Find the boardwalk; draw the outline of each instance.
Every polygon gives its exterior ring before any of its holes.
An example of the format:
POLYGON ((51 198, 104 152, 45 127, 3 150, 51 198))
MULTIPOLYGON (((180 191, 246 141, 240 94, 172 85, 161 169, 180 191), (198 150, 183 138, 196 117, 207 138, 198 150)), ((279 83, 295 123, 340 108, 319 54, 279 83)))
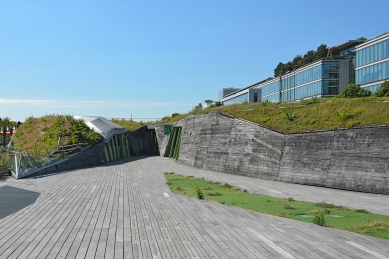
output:
MULTIPOLYGON (((166 185, 163 171, 215 177, 213 173, 179 165, 170 159, 160 157, 144 158, 137 157, 104 166, 73 171, 33 179, 14 180, 10 178, 5 181, 0 179, 0 187, 8 186, 39 193, 37 200, 31 205, 7 217, 0 219, 0 258, 389 258, 389 241, 281 218, 172 194, 166 185)), ((263 191, 289 195, 283 191, 276 187, 263 187, 263 191)), ((242 180, 239 184, 248 184, 242 180)))

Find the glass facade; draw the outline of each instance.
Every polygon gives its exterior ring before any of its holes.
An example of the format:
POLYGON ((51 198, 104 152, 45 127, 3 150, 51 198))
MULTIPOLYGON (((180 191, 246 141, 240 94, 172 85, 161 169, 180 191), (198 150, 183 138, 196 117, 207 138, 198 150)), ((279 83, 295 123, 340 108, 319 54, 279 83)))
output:
POLYGON ((280 88, 280 81, 278 80, 276 81, 271 83, 263 86, 262 89, 262 96, 265 96, 273 94, 277 92, 279 92, 280 88))
POLYGON ((369 90, 373 93, 383 84, 379 83, 381 84, 377 84, 365 87, 364 89, 368 89, 369 90))
POLYGON ((296 84, 297 86, 300 85, 320 79, 322 76, 322 65, 319 65, 314 67, 296 74, 295 79, 296 84))
POLYGON ((387 62, 383 62, 369 66, 356 70, 356 83, 361 85, 366 84, 373 82, 382 80, 387 79, 389 78, 389 61, 385 61, 387 62))
POLYGON ((273 102, 277 102, 280 101, 280 96, 282 102, 286 102, 318 95, 334 95, 339 93, 339 62, 334 62, 330 63, 326 62, 292 75, 287 76, 281 80, 282 86, 282 92, 279 96, 280 80, 264 86, 262 88, 263 100, 269 100, 273 102))
POLYGON ((316 82, 310 83, 300 87, 296 88, 295 93, 295 99, 300 99, 305 98, 311 96, 319 95, 321 94, 322 86, 322 81, 318 81, 316 82))
POLYGON ((249 98, 248 100, 248 93, 244 93, 244 94, 238 96, 230 99, 229 100, 222 102, 225 104, 232 104, 237 103, 248 102, 249 98))
POLYGON ((262 100, 263 101, 267 100, 273 102, 278 102, 280 101, 280 97, 278 91, 277 93, 263 97, 262 100))
POLYGON ((389 58, 389 39, 382 41, 370 46, 364 48, 357 51, 356 56, 356 67, 364 66, 365 65, 382 60, 388 58, 389 58))

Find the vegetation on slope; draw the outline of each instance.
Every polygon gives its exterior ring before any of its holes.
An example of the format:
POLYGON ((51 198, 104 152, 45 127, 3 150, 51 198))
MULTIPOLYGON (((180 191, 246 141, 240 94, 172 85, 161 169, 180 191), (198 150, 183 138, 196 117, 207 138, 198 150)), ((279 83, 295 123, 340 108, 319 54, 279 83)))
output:
MULTIPOLYGON (((111 121, 125 128, 129 131, 134 131, 146 124, 148 124, 148 122, 138 121, 140 122, 133 121, 131 118, 130 120, 124 119, 112 118, 111 121)), ((149 122, 152 123, 156 123, 154 122, 149 122)))
POLYGON ((18 129, 13 138, 13 144, 15 148, 51 148, 57 146, 61 146, 82 143, 86 145, 92 144, 101 141, 102 137, 98 134, 88 128, 84 121, 80 120, 76 120, 70 115, 62 116, 64 115, 47 115, 40 118, 29 117, 18 129))
POLYGON ((382 238, 389 239, 389 216, 379 215, 370 213, 362 209, 352 209, 322 202, 316 203, 303 202, 294 200, 292 197, 285 199, 253 194, 230 185, 193 178, 171 173, 165 173, 167 184, 173 193, 194 197, 223 204, 242 208, 259 212, 314 224, 336 228, 382 238))
POLYGON ((244 103, 225 106, 206 108, 202 110, 194 109, 188 113, 164 118, 157 123, 166 123, 176 121, 192 114, 199 114, 213 112, 219 112, 259 124, 266 128, 280 132, 287 133, 298 133, 322 130, 333 130, 341 128, 347 128, 382 125, 389 124, 389 97, 367 97, 365 98, 315 98, 298 102, 290 103, 272 103, 268 102, 254 103, 244 103))

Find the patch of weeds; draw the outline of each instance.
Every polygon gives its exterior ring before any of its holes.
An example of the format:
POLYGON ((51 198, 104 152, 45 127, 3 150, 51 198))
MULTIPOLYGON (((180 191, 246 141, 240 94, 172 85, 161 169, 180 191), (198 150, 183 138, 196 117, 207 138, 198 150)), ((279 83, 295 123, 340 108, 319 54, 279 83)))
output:
POLYGON ((247 193, 248 192, 247 189, 242 189, 244 190, 242 191, 247 193))
POLYGON ((183 191, 183 188, 179 186, 177 186, 176 185, 175 190, 179 191, 183 191))
POLYGON ((223 195, 219 192, 215 192, 211 193, 213 192, 208 192, 207 195, 212 196, 221 196, 223 195))
POLYGON ((269 212, 270 215, 281 217, 285 217, 287 214, 283 212, 273 211, 269 212))
POLYGON ((168 186, 172 185, 172 182, 167 182, 167 185, 170 185, 168 186))
POLYGON ((346 123, 346 128, 352 128, 356 127, 361 123, 358 121, 350 121, 346 123))
POLYGON ((293 197, 288 197, 287 200, 291 202, 295 201, 293 197))
POLYGON ((342 207, 343 206, 339 206, 332 204, 324 202, 321 202, 313 204, 319 207, 326 208, 336 208, 341 209, 342 207))
POLYGON ((225 204, 225 201, 219 201, 220 204, 225 204))
POLYGON ((194 176, 187 176, 187 178, 194 178, 194 176))
POLYGON ((367 210, 363 209, 356 209, 353 211, 360 213, 364 213, 368 214, 369 212, 367 210))
POLYGON ((203 188, 203 190, 212 190, 214 189, 210 187, 207 187, 203 188))
POLYGON ((233 186, 227 183, 226 183, 221 186, 224 188, 230 189, 234 187, 233 186))
POLYGON ((348 110, 344 110, 346 111, 337 112, 337 116, 341 121, 345 121, 354 117, 354 115, 348 110))
POLYGON ((200 188, 197 188, 196 191, 197 198, 201 200, 204 200, 204 195, 200 188))
POLYGON ((266 202, 272 202, 272 200, 268 199, 267 198, 266 202))
POLYGON ((241 204, 248 204, 248 202, 243 202, 245 201, 241 202, 241 204))
POLYGON ((286 209, 292 209, 293 210, 297 208, 289 204, 285 204, 283 207, 286 209))
POLYGON ((314 216, 316 217, 313 219, 313 223, 320 226, 326 226, 326 221, 324 217, 324 214, 319 214, 314 216))
POLYGON ((285 112, 286 118, 290 121, 294 121, 295 117, 295 116, 294 112, 285 112))

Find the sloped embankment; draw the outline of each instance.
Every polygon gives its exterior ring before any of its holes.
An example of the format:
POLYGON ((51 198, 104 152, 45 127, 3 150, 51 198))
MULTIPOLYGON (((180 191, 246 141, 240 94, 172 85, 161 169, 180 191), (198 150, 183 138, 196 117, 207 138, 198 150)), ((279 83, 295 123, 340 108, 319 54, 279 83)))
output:
MULTIPOLYGON (((194 115, 188 116, 174 125, 182 128, 180 153, 178 159, 179 163, 204 169, 227 173, 257 177, 263 179, 336 188, 366 192, 389 194, 389 144, 389 127, 368 127, 357 129, 346 129, 297 134, 283 134, 269 130, 250 122, 217 113, 194 115)), ((159 125, 156 129, 159 141, 167 141, 162 137, 163 125, 159 125)), ((160 147, 167 146, 161 143, 160 147)), ((161 154, 165 153, 162 149, 161 154)))

